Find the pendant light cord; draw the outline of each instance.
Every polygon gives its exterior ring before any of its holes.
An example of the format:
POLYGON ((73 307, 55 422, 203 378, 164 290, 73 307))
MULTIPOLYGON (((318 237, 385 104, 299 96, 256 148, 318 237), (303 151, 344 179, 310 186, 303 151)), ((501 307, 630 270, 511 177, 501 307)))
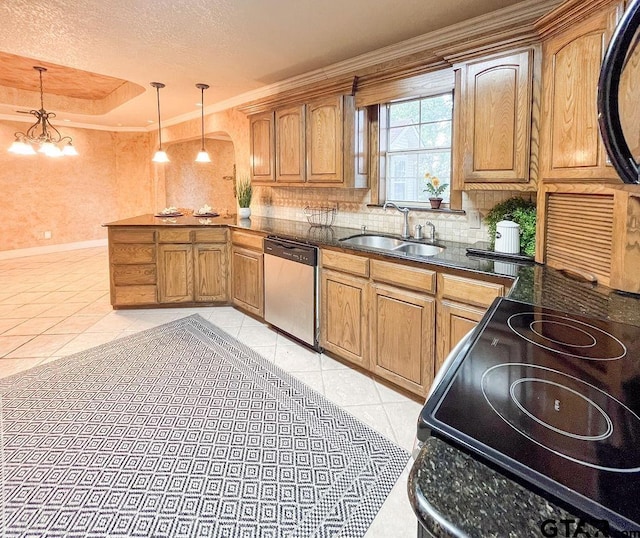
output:
POLYGON ((44 110, 43 95, 43 84, 42 75, 44 68, 36 68, 39 72, 40 90, 41 106, 41 110, 44 110))
POLYGON ((204 143, 204 90, 204 86, 201 86, 201 147, 202 145, 201 150, 205 152, 204 143))
POLYGON ((159 150, 162 151, 162 144, 161 129, 161 125, 160 104, 159 93, 160 85, 156 86, 157 94, 157 103, 158 123, 159 145, 159 150))

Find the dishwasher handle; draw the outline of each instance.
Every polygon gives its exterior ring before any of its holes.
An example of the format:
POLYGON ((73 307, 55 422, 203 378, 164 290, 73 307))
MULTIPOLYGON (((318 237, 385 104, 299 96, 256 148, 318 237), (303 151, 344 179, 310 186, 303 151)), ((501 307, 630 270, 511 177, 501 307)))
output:
POLYGON ((263 243, 265 255, 269 255, 290 260, 294 262, 316 267, 318 264, 318 249, 314 246, 296 242, 278 239, 265 238, 263 243))

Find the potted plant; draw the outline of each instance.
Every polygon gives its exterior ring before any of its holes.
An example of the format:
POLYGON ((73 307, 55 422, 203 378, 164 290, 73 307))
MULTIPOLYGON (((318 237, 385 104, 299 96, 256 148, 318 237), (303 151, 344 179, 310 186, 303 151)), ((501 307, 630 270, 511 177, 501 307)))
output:
POLYGON ((511 220, 519 225, 521 233, 520 238, 520 244, 521 252, 532 257, 535 255, 536 221, 536 206, 535 202, 516 196, 497 203, 487 214, 484 220, 487 225, 492 249, 495 243, 496 228, 499 221, 506 220, 511 220))
POLYGON ((431 206, 431 208, 436 209, 440 208, 442 201, 441 194, 445 191, 449 184, 441 183, 439 179, 428 172, 424 174, 425 184, 425 188, 422 192, 427 192, 430 194, 429 199, 431 206))
POLYGON ((238 183, 236 187, 236 195, 239 207, 239 218, 249 218, 251 214, 250 206, 252 197, 252 187, 250 179, 247 177, 243 177, 238 183))

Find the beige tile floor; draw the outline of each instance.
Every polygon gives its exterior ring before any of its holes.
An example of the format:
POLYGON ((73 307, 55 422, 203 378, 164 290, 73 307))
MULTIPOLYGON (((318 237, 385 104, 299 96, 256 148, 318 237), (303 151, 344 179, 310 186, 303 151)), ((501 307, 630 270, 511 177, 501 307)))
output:
MULTIPOLYGON (((5 377, 55 359, 161 324, 195 313, 217 325, 399 445, 410 451, 412 447, 416 422, 421 406, 370 377, 353 370, 325 355, 316 353, 298 344, 264 324, 231 307, 113 310, 109 301, 108 262, 106 248, 101 247, 0 261, 0 377, 5 377)), ((406 469, 366 534, 366 538, 412 538, 416 536, 416 520, 407 499, 406 484, 408 469, 406 469)))

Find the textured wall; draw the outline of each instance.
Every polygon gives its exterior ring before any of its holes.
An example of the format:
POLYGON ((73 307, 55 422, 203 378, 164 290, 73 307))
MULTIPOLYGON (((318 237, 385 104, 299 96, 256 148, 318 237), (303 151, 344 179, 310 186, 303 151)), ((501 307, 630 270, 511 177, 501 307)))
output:
POLYGON ((236 202, 234 197, 232 176, 235 159, 233 142, 228 141, 208 139, 205 144, 211 158, 212 163, 196 163, 194 159, 201 147, 200 140, 176 143, 170 146, 166 150, 170 160, 165 166, 166 200, 168 206, 172 206, 197 210, 205 204, 209 205, 221 214, 235 213, 236 202))
MULTIPOLYGON (((80 155, 55 159, 42 156, 15 156, 0 148, 0 184, 2 219, 0 230, 0 251, 106 238, 106 230, 100 226, 104 223, 133 215, 152 211, 151 197, 150 136, 146 133, 113 132, 63 127, 63 134, 71 136, 80 155), (52 231, 52 239, 44 239, 45 230, 52 231)), ((9 148, 14 132, 26 130, 28 123, 0 121, 0 143, 9 148)))
MULTIPOLYGON (((107 222, 154 211, 168 205, 168 198, 177 194, 173 180, 166 181, 165 174, 173 175, 173 169, 150 162, 155 148, 155 132, 147 133, 113 132, 74 128, 61 125, 62 132, 71 136, 80 156, 55 159, 40 156, 16 156, 0 149, 0 205, 3 219, 0 228, 0 251, 93 240, 106 237, 106 230, 101 225, 107 222), (52 231, 52 239, 45 240, 43 231, 52 231)), ((220 170, 212 172, 214 177, 232 175, 234 161, 238 164, 238 175, 247 174, 249 162, 249 124, 245 114, 230 110, 205 116, 205 133, 210 134, 228 134, 232 140, 221 147, 220 170)), ((188 195, 177 197, 175 204, 186 206, 208 203, 235 214, 232 181, 224 180, 224 185, 216 190, 199 193, 194 190, 188 195), (212 195, 214 200, 203 200, 212 195)), ((168 150, 177 142, 192 141, 200 136, 200 120, 191 120, 163 129, 163 138, 168 150)), ((29 123, 1 121, 0 126, 0 143, 8 148, 16 131, 25 131, 29 123)), ((192 166, 185 164, 183 173, 188 174, 192 166)), ((188 180, 175 180, 187 186, 188 180)))

